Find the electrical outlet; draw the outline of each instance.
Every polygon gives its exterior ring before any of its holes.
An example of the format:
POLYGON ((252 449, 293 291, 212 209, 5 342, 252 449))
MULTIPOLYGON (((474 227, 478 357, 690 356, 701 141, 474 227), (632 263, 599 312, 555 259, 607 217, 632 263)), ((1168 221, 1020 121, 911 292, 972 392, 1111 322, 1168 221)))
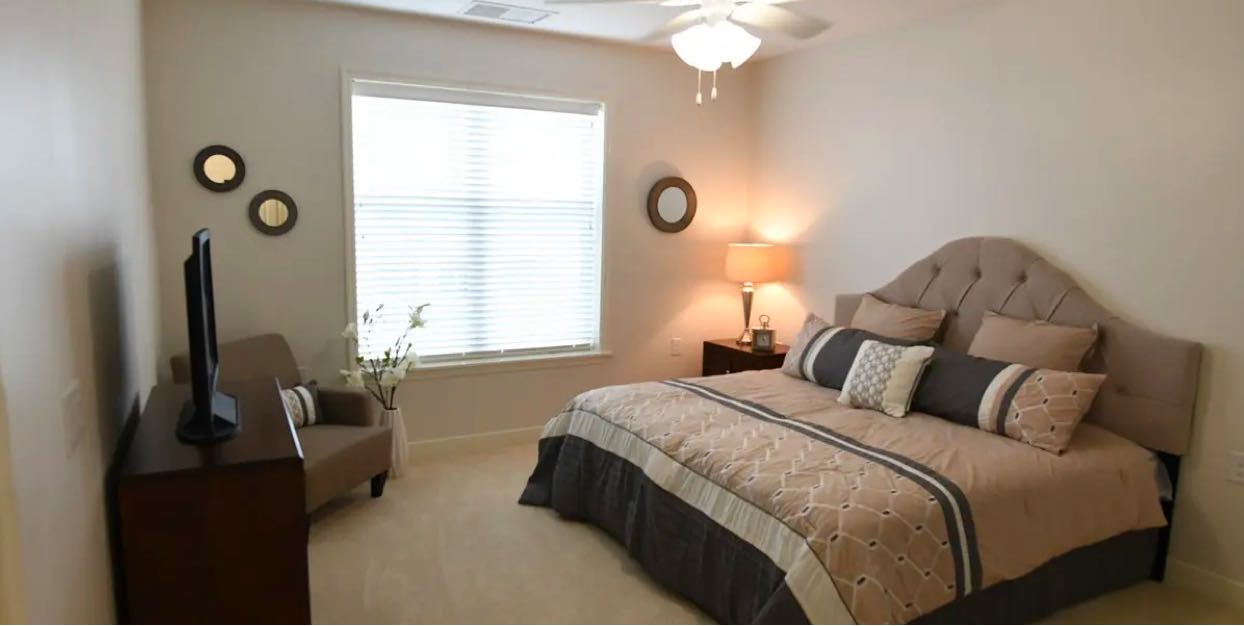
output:
POLYGON ((670 338, 670 356, 680 356, 682 352, 682 338, 678 337, 670 338))
POLYGON ((85 435, 86 427, 86 417, 83 413, 81 389, 79 380, 73 379, 62 396, 62 416, 67 453, 71 453, 79 447, 85 435))
POLYGON ((1244 452, 1240 451, 1231 451, 1229 454, 1228 477, 1229 481, 1240 483, 1244 483, 1244 452))

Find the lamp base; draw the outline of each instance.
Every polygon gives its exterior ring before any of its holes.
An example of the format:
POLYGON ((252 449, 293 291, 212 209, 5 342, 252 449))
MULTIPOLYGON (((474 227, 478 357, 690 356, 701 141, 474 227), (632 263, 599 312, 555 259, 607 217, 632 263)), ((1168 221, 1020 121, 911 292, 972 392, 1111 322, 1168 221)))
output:
POLYGON ((754 285, 750 282, 742 283, 741 294, 743 309, 744 325, 744 329, 742 333, 736 341, 736 345, 751 345, 753 336, 750 326, 751 309, 754 291, 754 285))
POLYGON ((753 331, 749 327, 744 329, 742 333, 736 340, 736 345, 751 345, 753 342, 753 331))

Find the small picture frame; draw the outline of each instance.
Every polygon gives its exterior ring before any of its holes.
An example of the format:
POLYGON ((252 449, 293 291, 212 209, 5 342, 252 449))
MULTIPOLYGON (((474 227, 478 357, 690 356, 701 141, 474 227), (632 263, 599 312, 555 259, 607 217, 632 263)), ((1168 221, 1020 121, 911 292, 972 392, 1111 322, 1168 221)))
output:
POLYGON ((754 352, 771 353, 775 351, 775 331, 769 327, 770 319, 768 315, 761 315, 759 319, 761 323, 761 328, 753 330, 753 339, 752 348, 754 352))

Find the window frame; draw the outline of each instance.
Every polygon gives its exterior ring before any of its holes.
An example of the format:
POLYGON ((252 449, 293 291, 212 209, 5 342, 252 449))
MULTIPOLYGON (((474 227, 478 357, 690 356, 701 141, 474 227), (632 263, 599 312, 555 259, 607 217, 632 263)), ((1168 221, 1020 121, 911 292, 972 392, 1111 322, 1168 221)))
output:
MULTIPOLYGON (((360 71, 341 68, 341 135, 346 295, 346 323, 357 321, 357 302, 354 193, 353 184, 353 99, 356 83, 392 84, 396 90, 458 92, 474 100, 507 106, 506 102, 518 104, 535 100, 558 101, 566 105, 566 110, 597 108, 602 122, 602 160, 600 206, 596 221, 599 256, 599 286, 597 302, 597 347, 587 350, 535 353, 422 363, 408 371, 407 379, 434 378, 510 371, 593 365, 611 357, 607 319, 608 249, 605 214, 608 209, 609 133, 607 105, 603 98, 584 98, 527 89, 480 84, 458 83, 360 71)), ((346 341, 346 367, 353 363, 357 354, 355 346, 346 341)))

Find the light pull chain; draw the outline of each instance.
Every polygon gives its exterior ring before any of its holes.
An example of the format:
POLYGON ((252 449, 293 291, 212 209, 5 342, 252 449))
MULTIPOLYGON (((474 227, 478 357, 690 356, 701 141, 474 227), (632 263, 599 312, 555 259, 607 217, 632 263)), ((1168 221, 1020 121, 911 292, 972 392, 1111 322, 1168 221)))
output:
POLYGON ((712 86, 710 94, 710 100, 714 102, 717 98, 718 93, 717 86, 717 72, 715 69, 712 74, 712 86))
POLYGON ((697 87, 696 96, 695 100, 697 105, 702 105, 703 98, 702 97, 702 72, 697 69, 697 87))

